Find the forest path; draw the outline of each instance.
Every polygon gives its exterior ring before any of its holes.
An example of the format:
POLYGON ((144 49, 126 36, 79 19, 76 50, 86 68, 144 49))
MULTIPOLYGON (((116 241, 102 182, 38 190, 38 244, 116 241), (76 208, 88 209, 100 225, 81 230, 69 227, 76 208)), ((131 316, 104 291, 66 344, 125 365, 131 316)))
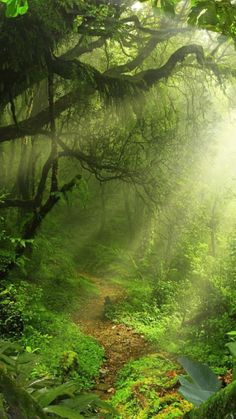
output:
POLYGON ((98 295, 92 296, 86 301, 80 311, 76 313, 75 321, 83 332, 95 338, 105 349, 105 361, 100 370, 100 375, 97 380, 95 387, 95 391, 103 398, 107 398, 115 392, 114 385, 119 371, 125 363, 131 360, 136 359, 153 351, 150 344, 146 342, 143 336, 136 332, 131 328, 122 324, 116 324, 105 318, 105 305, 116 302, 125 298, 125 292, 122 287, 108 280, 94 277, 87 274, 82 274, 98 288, 98 295))

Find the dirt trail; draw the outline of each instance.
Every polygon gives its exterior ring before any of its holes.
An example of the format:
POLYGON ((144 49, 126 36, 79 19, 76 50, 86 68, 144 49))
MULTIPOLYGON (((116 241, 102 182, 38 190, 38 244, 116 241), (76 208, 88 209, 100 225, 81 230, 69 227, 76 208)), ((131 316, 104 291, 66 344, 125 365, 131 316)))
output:
POLYGON ((105 305, 121 300, 125 297, 124 290, 119 286, 104 279, 92 277, 88 275, 84 275, 95 284, 99 292, 98 296, 92 297, 83 305, 82 309, 76 316, 76 322, 84 333, 94 337, 105 349, 105 361, 100 371, 100 375, 95 386, 95 390, 102 398, 107 398, 115 392, 114 385, 118 372, 126 362, 132 359, 136 359, 152 351, 150 346, 141 335, 137 333, 131 328, 121 324, 115 324, 105 318, 104 313, 105 305))

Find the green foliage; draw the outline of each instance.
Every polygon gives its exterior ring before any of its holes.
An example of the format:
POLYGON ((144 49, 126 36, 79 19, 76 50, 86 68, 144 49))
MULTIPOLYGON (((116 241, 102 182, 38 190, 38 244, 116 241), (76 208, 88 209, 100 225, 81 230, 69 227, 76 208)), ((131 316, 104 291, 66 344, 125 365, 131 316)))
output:
MULTIPOLYGON (((41 289, 43 302, 47 308, 59 313, 71 311, 79 304, 79 296, 82 290, 86 294, 86 284, 84 279, 78 275, 72 253, 70 248, 64 245, 66 242, 70 246, 70 241, 67 235, 61 238, 57 237, 52 237, 49 241, 44 235, 40 235, 35 241, 34 251, 33 256, 28 264, 27 275, 29 278, 33 278, 34 283, 39 283, 41 289)), ((88 293, 93 290, 89 288, 88 293)))
POLYGON ((95 395, 80 395, 78 392, 78 385, 76 381, 68 381, 57 386, 56 380, 48 380, 42 379, 40 380, 26 381, 23 385, 20 376, 22 365, 31 361, 32 354, 25 354, 21 349, 10 343, 2 343, 0 346, 0 393, 4 396, 5 405, 2 406, 2 414, 7 412, 16 411, 19 418, 32 417, 37 413, 40 418, 50 417, 50 413, 54 413, 59 417, 70 419, 87 417, 87 414, 96 413, 100 407, 106 412, 115 412, 110 406, 103 402, 95 395))
POLYGON ((11 18, 15 17, 19 15, 24 15, 28 10, 28 0, 0 0, 0 2, 6 4, 6 17, 10 17, 11 18))
MULTIPOLYGON (((23 239, 20 237, 15 237, 9 229, 7 229, 5 217, 0 217, 0 246, 1 244, 0 253, 0 273, 4 273, 8 271, 10 265, 14 265, 18 266, 24 272, 26 262, 28 262, 28 258, 23 255, 19 256, 19 251, 23 249, 34 244, 34 239, 23 239)), ((1 203, 1 196, 0 201, 1 203)))
POLYGON ((13 286, 9 285, 5 288, 2 287, 2 291, 0 293, 0 311, 1 315, 0 326, 0 332, 1 336, 6 338, 9 337, 13 337, 13 336, 17 337, 21 336, 24 327, 20 309, 15 303, 16 291, 13 286))
POLYGON ((0 366, 6 368, 9 373, 22 384, 26 383, 28 379, 28 375, 32 369, 35 360, 32 354, 26 353, 22 347, 18 343, 10 341, 5 341, 1 340, 0 343, 0 366))
POLYGON ((157 0, 152 0, 152 5, 154 14, 158 17, 161 13, 165 13, 171 15, 169 16, 174 16, 175 14, 175 7, 179 0, 163 0, 159 1, 157 0))
POLYGON ((116 385, 117 389, 116 393, 112 399, 112 403, 120 413, 119 417, 129 419, 133 418, 138 419, 149 417, 168 418, 179 417, 185 412, 191 409, 191 405, 179 396, 175 389, 177 382, 177 375, 178 367, 174 361, 170 360, 165 353, 157 353, 130 362, 120 371, 116 385))
POLYGON ((94 382, 94 378, 99 374, 99 369, 103 360, 104 350, 91 338, 82 334, 79 330, 77 326, 59 316, 51 315, 47 312, 47 328, 34 329, 30 328, 26 331, 22 341, 26 347, 30 347, 33 350, 37 350, 38 360, 33 371, 33 377, 39 377, 45 373, 51 376, 56 376, 64 379, 68 376, 77 380, 77 384, 80 389, 89 389, 94 382))
POLYGON ((57 377, 62 380, 69 378, 76 379, 78 388, 87 389, 91 387, 103 361, 104 351, 92 338, 86 337, 72 321, 70 317, 78 306, 83 304, 84 299, 96 293, 96 288, 85 277, 78 275, 70 248, 65 246, 65 240, 70 244, 69 238, 62 239, 54 238, 47 240, 41 235, 35 242, 33 250, 33 256, 25 274, 29 282, 17 279, 19 272, 15 272, 14 282, 1 282, 0 305, 1 316, 0 329, 2 336, 19 340, 28 353, 35 353, 35 363, 31 376, 36 379, 44 376, 57 377), (75 362, 71 361, 71 355, 75 362))
MULTIPOLYGON (((98 241, 94 241, 87 246, 80 253, 81 264, 81 268, 86 271, 103 274, 107 272, 116 272, 122 269, 122 265, 121 261, 125 263, 123 256, 123 252, 117 247, 112 245, 108 246, 103 244, 104 243, 98 241)), ((129 255, 126 255, 127 260, 129 255)), ((121 272, 123 273, 125 269, 121 272)))
POLYGON ((208 30, 218 32, 225 36, 231 36, 234 40, 236 33, 236 27, 235 23, 236 9, 235 4, 233 4, 229 1, 221 1, 217 2, 212 0, 201 0, 195 1, 192 2, 193 6, 189 15, 189 23, 199 26, 208 30))
POLYGON ((73 351, 67 351, 63 353, 61 358, 60 360, 60 364, 59 368, 61 373, 63 376, 63 378, 67 378, 75 372, 76 373, 79 369, 79 358, 77 353, 73 351))
POLYGON ((166 289, 165 288, 165 278, 156 284, 153 280, 150 281, 146 280, 126 278, 125 280, 117 280, 126 290, 126 295, 123 300, 111 305, 107 316, 117 322, 122 322, 133 328, 164 350, 168 347, 169 351, 175 354, 191 356, 214 367, 218 367, 223 372, 232 367, 232 361, 225 345, 228 341, 226 331, 233 327, 234 323, 234 319, 229 317, 230 315, 229 297, 226 298, 219 293, 219 287, 215 290, 211 285, 204 282, 199 282, 199 288, 195 284, 195 294, 193 294, 192 285, 184 282, 182 286, 167 280, 166 289), (217 317, 218 311, 223 311, 220 318, 217 317), (158 284, 161 284, 160 291, 160 297, 158 294, 158 284), (190 321, 184 319, 186 315, 190 316, 190 321), (162 297, 162 288, 165 295, 167 299, 162 297), (201 304, 195 302, 200 297, 201 304), (155 287, 153 292, 153 281, 155 287), (170 288, 170 292, 166 291, 170 288), (158 299, 157 305, 156 295, 158 299))
POLYGON ((233 379, 236 380, 236 331, 229 331, 231 332, 227 332, 227 336, 232 340, 226 344, 226 346, 229 350, 232 356, 233 360, 233 379))
POLYGON ((236 358, 236 342, 231 342, 225 345, 229 348, 229 349, 233 357, 236 358))
POLYGON ((37 286, 22 281, 17 284, 6 284, 0 295, 0 303, 1 317, 0 326, 1 336, 8 338, 13 338, 19 340, 29 353, 37 353, 37 359, 32 374, 36 378, 46 374, 63 378, 72 377, 78 379, 78 385, 81 389, 90 387, 99 371, 103 359, 104 351, 93 339, 82 334, 77 326, 63 316, 46 309, 43 303, 43 290, 37 286), (65 361, 65 354, 69 355, 73 354, 77 361, 73 364, 70 360, 70 357, 65 361))
POLYGON ((1 246, 0 255, 0 272, 6 272, 8 265, 16 260, 16 254, 14 246, 12 242, 12 237, 8 234, 6 226, 6 221, 4 217, 0 217, 0 242, 1 246))
POLYGON ((219 381, 216 376, 207 365, 202 364, 196 361, 193 361, 185 357, 182 357, 177 360, 184 368, 188 374, 190 378, 186 379, 186 378, 182 376, 178 377, 181 384, 179 391, 186 399, 192 403, 197 406, 204 402, 220 389, 221 386, 219 381))

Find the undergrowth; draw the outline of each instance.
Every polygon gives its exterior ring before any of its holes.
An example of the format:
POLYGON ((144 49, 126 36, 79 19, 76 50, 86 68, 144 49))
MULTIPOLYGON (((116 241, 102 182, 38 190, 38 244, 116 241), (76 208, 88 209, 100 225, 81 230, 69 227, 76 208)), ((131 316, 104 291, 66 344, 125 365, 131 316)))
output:
POLYGON ((129 362, 120 372, 116 384, 117 391, 112 400, 112 405, 120 412, 117 418, 136 419, 147 419, 151 418, 166 419, 180 418, 185 413, 191 409, 192 405, 186 401, 182 399, 177 390, 178 386, 178 380, 177 375, 180 370, 179 366, 164 353, 157 353, 157 354, 146 356, 137 360, 129 362))
POLYGON ((73 256, 64 244, 69 240, 65 237, 61 238, 53 237, 47 240, 42 234, 35 240, 32 258, 26 269, 20 270, 11 276, 11 281, 1 283, 0 302, 1 317, 0 322, 0 331, 3 338, 19 342, 28 352, 35 353, 35 364, 31 374, 33 378, 44 377, 57 377, 62 381, 69 379, 76 379, 78 389, 84 390, 89 388, 93 385, 95 377, 99 374, 99 369, 103 361, 104 350, 94 339, 82 333, 72 319, 72 314, 79 310, 84 300, 97 293, 96 287, 83 276, 78 273, 73 256))
POLYGON ((160 307, 157 303, 153 295, 153 285, 152 281, 145 281, 141 279, 123 279, 117 278, 115 281, 123 286, 126 290, 126 298, 122 301, 112 305, 109 308, 109 312, 106 313, 107 317, 116 322, 125 324, 133 328, 146 337, 145 338, 164 351, 168 348, 168 352, 177 355, 186 355, 199 360, 205 362, 213 367, 220 373, 224 373, 227 369, 232 367, 232 360, 226 345, 228 338, 226 332, 234 329, 234 322, 227 313, 218 318, 206 318, 200 325, 184 323, 182 314, 176 301, 171 299, 160 307))

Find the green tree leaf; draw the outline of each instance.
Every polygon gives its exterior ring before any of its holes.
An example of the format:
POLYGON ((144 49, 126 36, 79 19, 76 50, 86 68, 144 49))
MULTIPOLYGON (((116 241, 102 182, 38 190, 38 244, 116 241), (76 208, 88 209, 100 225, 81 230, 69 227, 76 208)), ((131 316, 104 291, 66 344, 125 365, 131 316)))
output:
POLYGON ((61 385, 55 388, 44 391, 45 390, 44 388, 41 394, 40 392, 37 396, 37 400, 40 405, 40 406, 44 408, 48 406, 56 399, 60 396, 64 396, 72 397, 76 388, 75 384, 70 382, 61 385))
POLYGON ((28 0, 0 0, 0 2, 6 4, 6 17, 13 18, 19 16, 17 15, 22 15, 26 13, 28 10, 28 0))
POLYGON ((191 378, 192 380, 198 387, 203 389, 207 391, 214 391, 212 392, 218 391, 221 386, 219 381, 216 376, 208 366, 199 362, 191 360, 185 357, 179 357, 178 361, 184 368, 191 378))
POLYGON ((228 348, 231 354, 235 359, 236 357, 236 342, 230 342, 225 345, 228 347, 228 348))
POLYGON ((177 360, 184 368, 189 374, 190 378, 188 379, 182 376, 179 379, 181 386, 179 391, 186 399, 192 403, 197 406, 204 402, 220 389, 221 386, 219 381, 216 376, 207 365, 202 364, 196 361, 193 361, 185 357, 182 357, 177 360))
POLYGON ((50 406, 44 409, 46 413, 51 413, 55 414, 60 417, 68 419, 79 419, 83 418, 83 416, 69 408, 64 406, 58 405, 54 406, 50 406))

